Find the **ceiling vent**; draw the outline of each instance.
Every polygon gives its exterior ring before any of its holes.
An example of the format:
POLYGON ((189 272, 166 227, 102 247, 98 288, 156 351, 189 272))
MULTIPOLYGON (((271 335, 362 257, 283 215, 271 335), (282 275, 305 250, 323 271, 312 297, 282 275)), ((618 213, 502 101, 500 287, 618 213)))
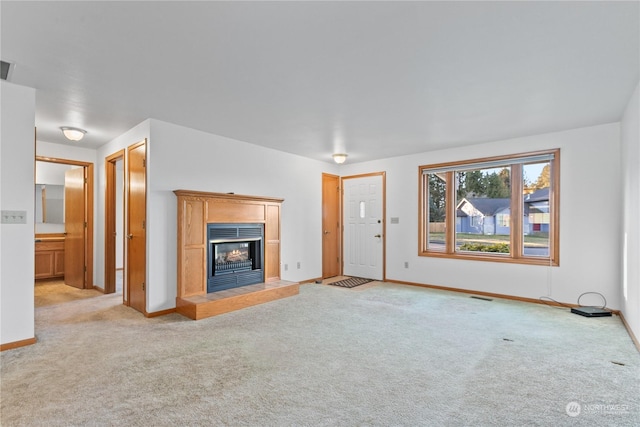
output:
POLYGON ((10 73, 10 72, 13 68, 13 64, 8 62, 2 61, 0 61, 1 68, 0 69, 0 78, 3 80, 8 80, 10 73))

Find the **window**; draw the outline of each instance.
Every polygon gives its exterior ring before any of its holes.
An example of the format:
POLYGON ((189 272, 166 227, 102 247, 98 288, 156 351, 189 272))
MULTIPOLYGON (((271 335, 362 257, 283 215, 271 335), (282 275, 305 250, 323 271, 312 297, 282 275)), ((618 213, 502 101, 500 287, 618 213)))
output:
POLYGON ((510 227, 510 214, 506 213, 500 213, 496 215, 496 218, 498 226, 498 227, 502 227, 506 228, 510 227))
POLYGON ((559 265, 559 150, 536 152, 421 166, 419 170, 420 182, 420 240, 419 255, 542 265, 559 265))
POLYGON ((446 212, 445 208, 446 204, 446 184, 444 176, 433 173, 428 176, 427 194, 428 206, 428 223, 426 229, 426 239, 428 250, 440 251, 444 251, 445 247, 445 226, 446 212))
POLYGON ((510 240, 510 222, 504 223, 504 218, 509 215, 511 186, 510 181, 510 165, 498 167, 475 167, 471 169, 454 171, 454 177, 456 184, 456 216, 460 218, 460 226, 456 228, 455 239, 455 246, 460 251, 495 252, 498 247, 502 253, 509 252, 509 246, 503 243, 510 240))

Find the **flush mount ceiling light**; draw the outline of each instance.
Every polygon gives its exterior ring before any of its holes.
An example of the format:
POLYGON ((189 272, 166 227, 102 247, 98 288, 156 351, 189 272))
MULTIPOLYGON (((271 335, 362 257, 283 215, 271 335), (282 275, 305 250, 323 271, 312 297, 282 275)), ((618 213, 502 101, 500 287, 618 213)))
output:
POLYGON ((345 162, 348 155, 344 153, 337 153, 332 156, 334 160, 337 164, 341 164, 345 162))
POLYGON ((77 128, 71 127, 62 127, 59 129, 61 129, 64 135, 68 140, 75 141, 80 141, 84 136, 87 132, 85 130, 77 128))

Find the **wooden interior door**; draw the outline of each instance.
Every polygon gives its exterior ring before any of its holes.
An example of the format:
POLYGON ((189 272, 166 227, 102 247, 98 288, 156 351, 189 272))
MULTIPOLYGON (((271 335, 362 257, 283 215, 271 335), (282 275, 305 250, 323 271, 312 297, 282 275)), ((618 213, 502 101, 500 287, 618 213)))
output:
POLYGON ((128 241, 127 248, 127 261, 126 265, 128 298, 129 305, 142 313, 146 313, 146 140, 128 147, 127 176, 127 237, 128 241))
POLYGON ((65 231, 64 280, 67 285, 82 289, 86 287, 86 279, 85 235, 87 224, 85 209, 86 193, 85 170, 82 166, 77 168, 68 170, 65 173, 64 205, 65 231))
POLYGON ((323 264, 322 275, 323 279, 336 276, 340 274, 341 267, 340 246, 340 214, 339 210, 340 202, 340 184, 339 177, 334 175, 322 174, 322 231, 323 235, 322 244, 322 256, 323 264))

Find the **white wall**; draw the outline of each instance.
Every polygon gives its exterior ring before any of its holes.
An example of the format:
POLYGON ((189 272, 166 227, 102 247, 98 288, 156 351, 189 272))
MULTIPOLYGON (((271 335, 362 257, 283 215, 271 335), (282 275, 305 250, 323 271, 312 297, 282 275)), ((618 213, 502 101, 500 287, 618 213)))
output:
POLYGON ((177 288, 177 202, 174 190, 181 189, 263 196, 283 198, 281 222, 281 262, 289 266, 288 272, 281 268, 281 275, 284 280, 298 281, 319 278, 322 273, 322 237, 321 228, 322 172, 337 174, 337 166, 328 162, 321 162, 159 121, 152 119, 151 136, 148 153, 148 228, 148 283, 147 310, 151 312, 175 307, 175 300, 177 288), (298 261, 302 268, 296 269, 298 261))
POLYGON ((36 161, 36 170, 35 175, 37 184, 60 185, 64 186, 65 182, 65 172, 70 169, 80 167, 70 165, 40 161, 36 161))
MULTIPOLYGON (((381 171, 387 171, 387 228, 386 275, 387 279, 532 298, 547 296, 566 303, 575 303, 580 293, 594 291, 604 294, 609 308, 619 309, 621 305, 619 287, 621 277, 619 263, 621 252, 619 243, 621 195, 619 190, 620 176, 620 147, 619 124, 615 123, 555 133, 513 139, 350 165, 344 164, 340 171, 342 176, 381 171), (552 267, 422 257, 418 257, 418 169, 420 165, 547 149, 561 148, 560 253, 560 267, 552 267), (389 224, 389 217, 399 217, 399 224, 389 224), (409 269, 404 268, 404 261, 409 261, 409 269)), ((593 295, 581 299, 582 304, 599 304, 601 300, 593 295)))
POLYGON ((622 217, 623 228, 621 234, 622 256, 622 285, 620 291, 622 295, 621 310, 628 324, 637 339, 640 339, 640 221, 638 217, 640 209, 640 83, 636 88, 625 111, 621 124, 623 192, 622 217))
MULTIPOLYGON (((39 156, 46 157, 69 160, 73 160, 91 163, 94 163, 94 168, 98 159, 96 150, 91 148, 63 144, 59 144, 38 140, 36 144, 36 155, 39 156)), ((76 144, 81 145, 81 141, 76 144)))
POLYGON ((26 224, 0 224, 0 343, 5 344, 34 338, 34 170, 35 90, 1 81, 0 134, 0 209, 26 211, 26 224))

